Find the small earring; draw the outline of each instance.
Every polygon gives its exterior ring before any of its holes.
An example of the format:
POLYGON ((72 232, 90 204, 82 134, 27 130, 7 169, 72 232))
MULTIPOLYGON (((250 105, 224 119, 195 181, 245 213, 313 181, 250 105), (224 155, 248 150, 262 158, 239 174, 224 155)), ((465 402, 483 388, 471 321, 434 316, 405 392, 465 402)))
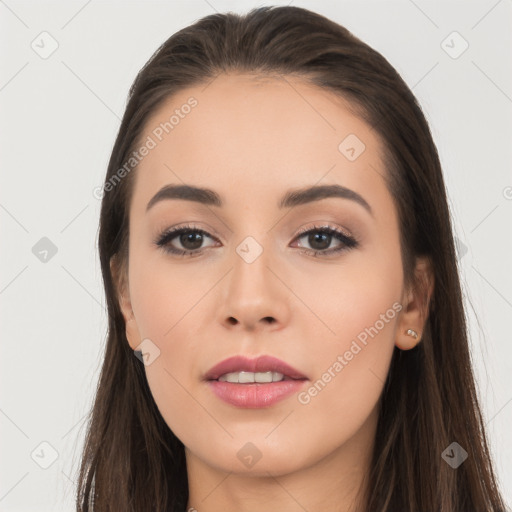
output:
POLYGON ((411 329, 408 329, 406 332, 407 335, 411 336, 416 339, 418 338, 418 334, 415 330, 411 329))

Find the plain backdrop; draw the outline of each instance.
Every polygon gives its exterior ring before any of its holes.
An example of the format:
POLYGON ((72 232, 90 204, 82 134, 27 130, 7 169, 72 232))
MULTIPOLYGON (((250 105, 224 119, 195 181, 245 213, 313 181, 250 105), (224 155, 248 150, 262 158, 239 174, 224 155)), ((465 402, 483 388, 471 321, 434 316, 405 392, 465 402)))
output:
MULTIPOLYGON (((222 0, 108 2, 97 0, 74 2, 23 2, 0 0, 0 90, 1 168, 0 201, 1 242, 0 289, 1 325, 0 392, 0 511, 73 511, 77 467, 84 436, 84 419, 90 407, 102 358, 106 328, 105 304, 96 246, 100 202, 92 193, 102 182, 131 82, 152 53, 174 32, 215 11, 243 12, 266 3, 222 0)), ((459 1, 298 1, 273 3, 311 8, 341 24, 384 55, 413 90, 425 112, 441 156, 457 240, 468 319, 471 330, 471 350, 493 456, 506 500, 512 503, 512 340, 510 328, 512 315, 512 164, 512 70, 512 4, 511 0, 459 1)))

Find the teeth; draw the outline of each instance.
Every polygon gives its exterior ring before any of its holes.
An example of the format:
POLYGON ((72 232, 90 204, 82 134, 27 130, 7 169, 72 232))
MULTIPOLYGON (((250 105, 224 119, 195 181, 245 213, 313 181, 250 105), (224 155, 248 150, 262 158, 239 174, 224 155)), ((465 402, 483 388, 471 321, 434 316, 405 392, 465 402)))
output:
POLYGON ((221 376, 218 380, 232 383, 265 383, 276 382, 284 380, 284 375, 278 372, 274 372, 270 371, 266 372, 248 372, 242 371, 240 372, 234 372, 225 374, 221 376))

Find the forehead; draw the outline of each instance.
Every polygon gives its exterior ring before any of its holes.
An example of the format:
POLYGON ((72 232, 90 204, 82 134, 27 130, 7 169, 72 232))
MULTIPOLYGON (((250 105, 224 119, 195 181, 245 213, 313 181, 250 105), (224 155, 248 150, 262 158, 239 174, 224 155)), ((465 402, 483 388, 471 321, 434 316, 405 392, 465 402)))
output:
POLYGON ((239 200, 240 204, 247 204, 248 199, 256 201, 263 200, 290 188, 318 184, 337 183, 373 197, 373 201, 389 200, 383 177, 384 169, 381 157, 383 147, 377 134, 357 115, 349 102, 332 92, 318 87, 296 77, 257 76, 234 74, 220 75, 208 83, 185 89, 168 98, 147 120, 142 140, 151 142, 152 148, 138 166, 132 207, 141 209, 158 189, 169 183, 185 183, 214 189, 229 202, 239 200))

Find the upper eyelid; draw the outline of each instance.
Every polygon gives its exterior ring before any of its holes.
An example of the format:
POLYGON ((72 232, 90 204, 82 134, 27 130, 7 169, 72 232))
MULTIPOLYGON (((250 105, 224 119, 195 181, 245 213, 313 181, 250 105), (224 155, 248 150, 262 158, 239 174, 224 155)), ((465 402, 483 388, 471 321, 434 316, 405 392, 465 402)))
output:
POLYGON ((347 237, 348 238, 355 238, 351 234, 344 229, 337 226, 332 225, 328 223, 324 223, 326 224, 320 225, 316 224, 312 226, 305 228, 300 228, 296 236, 297 237, 302 236, 312 231, 320 231, 324 230, 327 231, 331 231, 347 237))
POLYGON ((165 228, 160 231, 161 236, 177 232, 184 231, 200 232, 212 238, 220 239, 220 235, 217 234, 215 229, 209 226, 205 228, 198 226, 193 225, 193 223, 189 224, 186 223, 182 225, 180 224, 169 228, 165 228))

